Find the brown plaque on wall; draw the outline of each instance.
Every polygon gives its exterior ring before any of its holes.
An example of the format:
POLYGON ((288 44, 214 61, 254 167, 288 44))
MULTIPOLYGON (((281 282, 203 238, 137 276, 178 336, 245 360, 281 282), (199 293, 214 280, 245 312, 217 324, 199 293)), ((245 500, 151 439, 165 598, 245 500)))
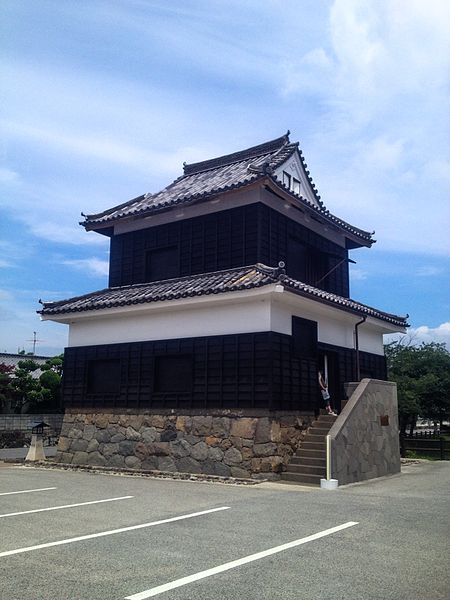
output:
POLYGON ((389 416, 387 415, 381 415, 380 418, 380 425, 383 426, 389 426, 389 416))

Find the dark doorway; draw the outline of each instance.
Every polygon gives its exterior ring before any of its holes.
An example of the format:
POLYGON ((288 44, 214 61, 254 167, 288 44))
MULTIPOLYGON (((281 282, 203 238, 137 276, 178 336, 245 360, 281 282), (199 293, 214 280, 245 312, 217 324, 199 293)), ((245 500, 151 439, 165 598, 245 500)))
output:
MULTIPOLYGON (((328 388, 331 398, 331 405, 336 412, 340 412, 341 406, 341 395, 339 374, 338 365, 338 356, 337 352, 330 351, 320 351, 318 357, 318 370, 321 371, 328 384, 328 388)), ((320 406, 320 408, 324 408, 324 406, 320 406)))

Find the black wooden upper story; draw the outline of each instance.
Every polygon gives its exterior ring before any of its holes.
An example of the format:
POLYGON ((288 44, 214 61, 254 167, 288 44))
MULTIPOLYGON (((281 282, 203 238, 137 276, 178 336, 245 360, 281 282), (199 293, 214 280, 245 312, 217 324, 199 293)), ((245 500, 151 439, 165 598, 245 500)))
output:
POLYGON ((262 203, 255 203, 243 206, 112 236, 111 244, 109 286, 114 287, 167 279, 260 263, 275 267, 281 261, 286 262, 286 273, 297 280, 345 297, 349 297, 348 250, 262 203))

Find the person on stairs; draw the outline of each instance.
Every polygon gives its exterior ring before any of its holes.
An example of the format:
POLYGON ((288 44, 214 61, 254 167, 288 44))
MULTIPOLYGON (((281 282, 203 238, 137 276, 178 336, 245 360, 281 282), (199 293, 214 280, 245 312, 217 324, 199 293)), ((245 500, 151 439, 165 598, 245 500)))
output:
POLYGON ((331 397, 328 390, 328 385, 321 371, 319 371, 318 376, 319 380, 319 384, 321 391, 322 397, 325 404, 325 409, 328 415, 337 416, 337 413, 332 409, 331 404, 331 397))

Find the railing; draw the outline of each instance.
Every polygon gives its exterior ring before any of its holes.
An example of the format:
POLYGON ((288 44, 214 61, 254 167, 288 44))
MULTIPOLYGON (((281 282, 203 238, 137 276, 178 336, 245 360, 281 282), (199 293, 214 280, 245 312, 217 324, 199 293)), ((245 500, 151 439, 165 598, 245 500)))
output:
MULTIPOLYGON (((411 452, 416 455, 443 460, 450 460, 450 442, 441 436, 439 437, 424 435, 416 435, 418 436, 408 437, 400 436, 400 450, 402 458, 407 457, 407 452, 411 452)), ((418 432, 422 434, 427 432, 418 432)))

